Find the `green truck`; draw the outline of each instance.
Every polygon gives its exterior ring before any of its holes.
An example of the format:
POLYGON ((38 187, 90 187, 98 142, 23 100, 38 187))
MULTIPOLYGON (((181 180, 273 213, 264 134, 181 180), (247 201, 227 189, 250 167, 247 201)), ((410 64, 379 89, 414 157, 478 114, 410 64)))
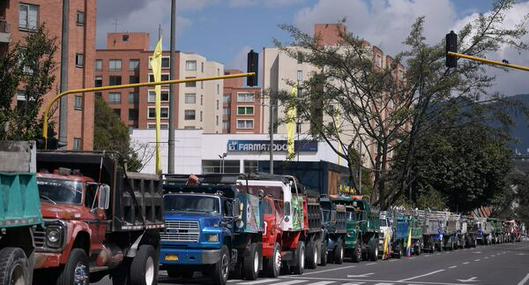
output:
POLYGON ((42 223, 39 195, 36 179, 36 147, 35 142, 0 141, 0 284, 31 284, 34 260, 33 226, 42 223))
POLYGON ((378 244, 379 246, 380 226, 379 212, 371 208, 371 206, 369 202, 361 196, 353 196, 349 201, 345 202, 347 217, 346 227, 347 233, 345 241, 345 248, 346 256, 351 257, 354 263, 363 260, 377 261, 379 252, 378 244))

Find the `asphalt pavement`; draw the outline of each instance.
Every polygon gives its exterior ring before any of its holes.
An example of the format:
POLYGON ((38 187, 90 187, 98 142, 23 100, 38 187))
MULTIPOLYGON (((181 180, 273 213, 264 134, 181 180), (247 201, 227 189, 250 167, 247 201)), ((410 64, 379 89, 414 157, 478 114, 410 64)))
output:
MULTIPOLYGON (((488 246, 480 246, 470 249, 463 249, 403 258, 399 259, 380 260, 376 262, 366 262, 354 263, 346 261, 341 265, 332 264, 312 270, 305 270, 304 275, 281 275, 278 279, 262 278, 254 281, 238 280, 229 280, 228 285, 340 285, 398 285, 402 284, 419 285, 511 285, 529 285, 529 241, 519 243, 510 243, 488 246)), ((170 280, 162 270, 160 274, 159 284, 211 284, 210 280, 195 275, 195 279, 188 279, 170 280)), ((102 285, 111 285, 110 280, 106 279, 95 284, 102 285)))

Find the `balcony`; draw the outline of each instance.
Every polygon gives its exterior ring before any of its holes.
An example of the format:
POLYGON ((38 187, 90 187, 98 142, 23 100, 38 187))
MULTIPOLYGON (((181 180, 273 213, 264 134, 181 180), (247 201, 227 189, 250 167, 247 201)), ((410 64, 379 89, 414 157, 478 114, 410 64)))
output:
POLYGON ((10 26, 5 19, 6 18, 0 18, 0 43, 9 43, 10 41, 11 34, 10 30, 10 26))

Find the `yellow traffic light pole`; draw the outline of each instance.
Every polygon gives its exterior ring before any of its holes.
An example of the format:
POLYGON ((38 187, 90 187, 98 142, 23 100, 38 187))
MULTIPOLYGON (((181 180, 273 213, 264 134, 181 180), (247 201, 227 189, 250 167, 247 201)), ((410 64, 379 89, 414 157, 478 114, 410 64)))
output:
POLYGON ((172 80, 157 82, 139 83, 120 85, 99 87, 80 89, 69 90, 59 94, 48 104, 45 110, 43 115, 44 119, 43 126, 43 137, 45 141, 45 149, 47 149, 48 133, 48 127, 49 113, 53 105, 57 103, 59 99, 67 95, 83 93, 90 92, 98 92, 102 91, 123 89, 145 87, 149 87, 159 85, 182 84, 180 83, 195 82, 206 81, 221 80, 245 77, 255 76, 254 72, 249 73, 245 73, 221 76, 200 78, 187 79, 179 80, 172 80))
POLYGON ((527 67, 519 65, 504 63, 505 62, 494 61, 482 58, 467 55, 453 52, 448 52, 448 55, 453 57, 466 59, 479 62, 486 64, 500 66, 519 70, 524 71, 529 71, 529 67, 527 67))

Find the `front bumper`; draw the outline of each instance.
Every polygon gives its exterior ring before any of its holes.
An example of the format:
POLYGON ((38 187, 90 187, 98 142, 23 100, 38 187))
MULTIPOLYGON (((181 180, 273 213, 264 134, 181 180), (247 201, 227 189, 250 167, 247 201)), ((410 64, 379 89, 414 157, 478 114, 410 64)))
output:
POLYGON ((220 260, 221 250, 219 249, 174 249, 162 248, 160 254, 160 263, 163 265, 193 265, 216 264, 220 260))
POLYGON ((35 252, 35 269, 52 268, 56 268, 61 266, 62 253, 38 252, 39 251, 35 252))

